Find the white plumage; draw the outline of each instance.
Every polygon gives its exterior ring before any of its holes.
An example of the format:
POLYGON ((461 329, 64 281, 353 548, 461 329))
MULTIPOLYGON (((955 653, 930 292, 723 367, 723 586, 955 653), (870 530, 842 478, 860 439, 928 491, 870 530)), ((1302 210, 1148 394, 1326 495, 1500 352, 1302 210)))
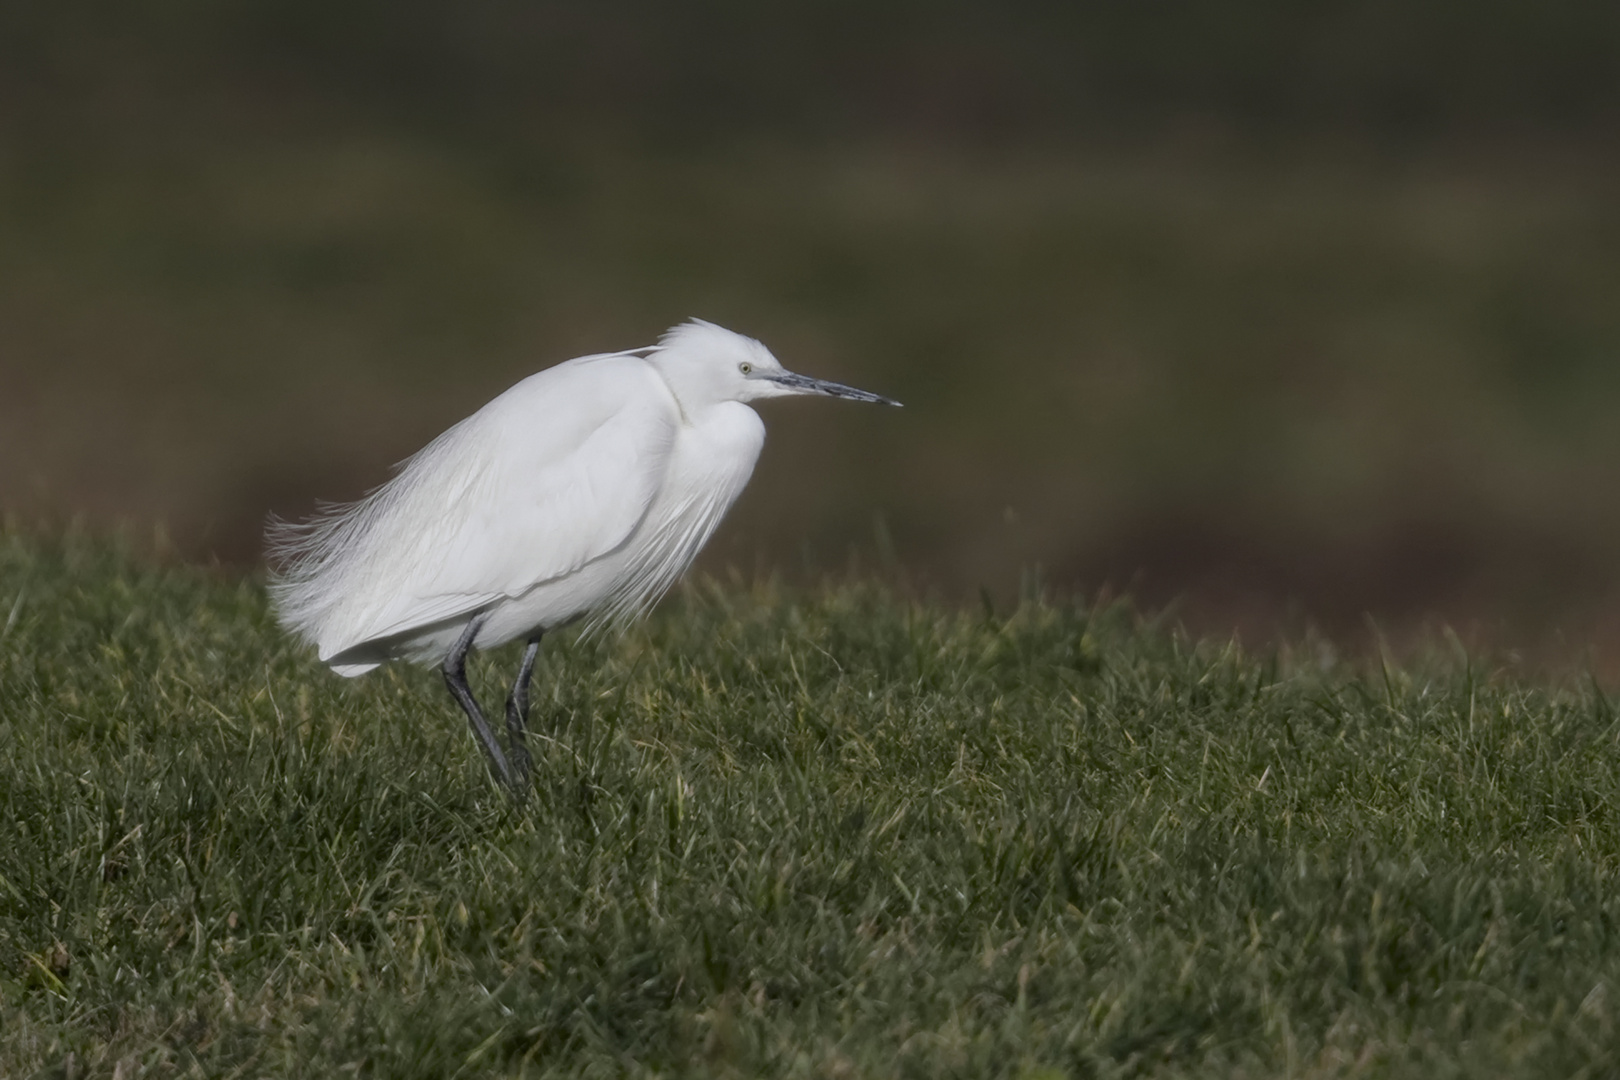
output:
POLYGON ((645 612, 685 571, 748 481, 764 441, 764 425, 747 401, 806 392, 881 402, 879 396, 787 372, 761 343, 700 320, 672 328, 655 347, 571 359, 523 380, 407 460, 392 479, 356 503, 330 508, 306 524, 272 526, 271 554, 280 567, 269 588, 282 624, 314 645, 322 660, 342 675, 357 676, 391 659, 445 663, 448 678, 469 647, 487 648, 587 617, 593 625, 628 621, 645 612))

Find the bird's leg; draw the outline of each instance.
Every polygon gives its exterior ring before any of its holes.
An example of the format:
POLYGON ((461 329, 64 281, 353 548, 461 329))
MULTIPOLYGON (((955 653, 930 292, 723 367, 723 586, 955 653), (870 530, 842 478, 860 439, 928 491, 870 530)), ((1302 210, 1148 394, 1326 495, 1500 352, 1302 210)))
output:
POLYGON ((506 723, 510 741, 511 759, 518 782, 527 788, 529 780, 531 760, 525 741, 525 731, 529 705, 529 690, 538 650, 543 633, 537 632, 528 642, 516 677, 506 703, 506 723))
POLYGON ((488 759, 496 779, 514 793, 518 790, 510 765, 468 685, 465 672, 465 662, 474 640, 485 619, 485 615, 481 614, 473 618, 444 661, 442 670, 449 691, 468 716, 475 737, 488 759))

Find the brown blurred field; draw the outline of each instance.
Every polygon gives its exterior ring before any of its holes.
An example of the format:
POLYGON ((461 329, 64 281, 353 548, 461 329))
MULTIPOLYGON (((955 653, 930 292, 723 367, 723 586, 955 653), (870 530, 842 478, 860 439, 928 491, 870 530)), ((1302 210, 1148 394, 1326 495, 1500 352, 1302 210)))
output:
POLYGON ((771 441, 754 484, 706 558, 708 567, 810 575, 858 563, 954 598, 1009 598, 1035 578, 1060 591, 1128 590, 1202 628, 1258 635, 1315 624, 1345 638, 1448 622, 1490 640, 1611 670, 1620 653, 1620 185, 1617 17, 1602 5, 1547 5, 1539 14, 1441 4, 1420 15, 1378 4, 1340 5, 1313 21, 1278 5, 1168 5, 1158 23, 1123 6, 1072 16, 1050 7, 694 8, 682 19, 649 5, 277 5, 74 7, 10 18, 0 58, 0 504, 17 519, 162 528, 184 555, 255 565, 263 517, 361 493, 424 441, 527 372, 577 353, 645 344, 668 324, 696 314, 763 338, 788 365, 901 397, 903 414, 806 401, 770 407, 771 441))

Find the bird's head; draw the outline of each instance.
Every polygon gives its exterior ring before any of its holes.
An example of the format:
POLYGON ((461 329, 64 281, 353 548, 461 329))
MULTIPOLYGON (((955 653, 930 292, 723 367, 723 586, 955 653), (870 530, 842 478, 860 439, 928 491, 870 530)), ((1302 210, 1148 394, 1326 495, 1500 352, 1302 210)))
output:
POLYGON ((728 401, 747 402, 767 398, 798 395, 822 395, 897 406, 901 403, 854 387, 788 372, 761 342, 702 320, 694 319, 670 329, 661 338, 659 348, 648 358, 661 369, 683 406, 696 407, 728 401))

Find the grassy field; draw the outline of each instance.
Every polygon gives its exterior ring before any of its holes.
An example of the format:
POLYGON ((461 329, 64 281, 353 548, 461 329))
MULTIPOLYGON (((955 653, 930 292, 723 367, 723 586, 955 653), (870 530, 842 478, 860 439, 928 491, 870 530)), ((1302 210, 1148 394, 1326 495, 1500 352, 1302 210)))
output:
MULTIPOLYGON (((514 809, 489 782, 469 735, 432 672, 402 669, 344 683, 275 631, 258 582, 136 559, 103 541, 38 542, 0 534, 0 1075, 27 1076, 1019 1076, 1594 1076, 1620 1058, 1620 720, 1595 687, 1532 681, 1447 648, 1404 668, 1345 662, 1319 641, 1260 656, 1218 641, 1192 642, 1115 604, 1092 609, 1032 599, 1013 611, 951 611, 855 583, 800 594, 740 581, 691 583, 625 640, 548 642, 539 678, 536 797, 514 809)), ((485 687, 516 661, 504 652, 478 665, 485 687)))

